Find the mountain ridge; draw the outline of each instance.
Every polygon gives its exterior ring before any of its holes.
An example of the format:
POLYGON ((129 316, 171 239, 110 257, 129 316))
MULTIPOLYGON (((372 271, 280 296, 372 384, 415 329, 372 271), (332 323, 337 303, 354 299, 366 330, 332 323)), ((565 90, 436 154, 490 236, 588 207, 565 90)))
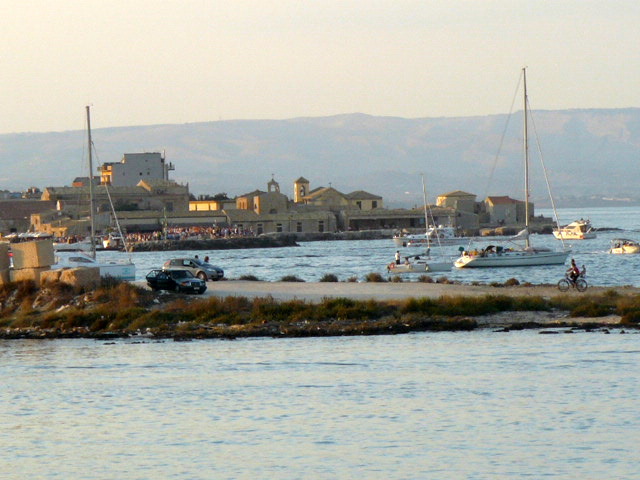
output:
MULTIPOLYGON (((266 120, 245 119, 122 127, 93 128, 92 134, 97 153, 94 164, 119 161, 124 153, 163 151, 176 169, 169 176, 176 181, 189 184, 191 192, 197 195, 224 192, 234 196, 265 186, 272 176, 280 183, 282 192, 292 197, 294 180, 301 176, 310 180, 312 188, 331 185, 341 191, 365 190, 383 196, 387 207, 422 205, 422 190, 420 174, 424 174, 430 201, 439 194, 454 190, 470 191, 482 198, 488 195, 507 195, 522 199, 522 111, 511 114, 496 114, 487 116, 407 118, 352 113, 329 116, 266 120)), ((631 202, 640 202, 635 179, 640 172, 640 107, 619 109, 534 110, 532 130, 536 131, 556 198, 629 198, 631 202)), ((30 186, 40 187, 69 185, 75 176, 87 176, 85 131, 27 132, 0 135, 0 189, 22 190, 30 186)), ((547 191, 540 170, 532 174, 532 199, 543 206, 547 191)), ((538 143, 531 139, 532 165, 539 162, 533 155, 538 143)))

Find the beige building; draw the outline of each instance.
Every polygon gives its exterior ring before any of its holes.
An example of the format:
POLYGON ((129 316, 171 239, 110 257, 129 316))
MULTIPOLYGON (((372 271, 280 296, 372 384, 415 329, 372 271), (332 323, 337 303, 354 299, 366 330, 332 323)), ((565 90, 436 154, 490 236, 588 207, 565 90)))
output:
MULTIPOLYGON (((485 209, 488 215, 489 223, 493 225, 504 225, 525 224, 525 202, 514 199, 507 196, 490 196, 485 199, 485 209)), ((534 215, 533 204, 529 202, 529 213, 532 218, 534 215)))
MULTIPOLYGON (((180 185, 173 181, 159 180, 147 180, 139 182, 137 186, 131 187, 107 187, 103 185, 93 187, 94 206, 97 212, 111 211, 109 196, 116 211, 125 210, 148 210, 189 211, 189 193, 187 185, 180 185)), ((42 200, 53 201, 57 203, 59 210, 65 213, 72 212, 84 212, 88 216, 89 206, 89 187, 47 187, 43 193, 42 200)))
POLYGON ((453 208, 455 210, 473 213, 479 213, 479 208, 476 202, 476 195, 458 190, 441 195, 437 197, 436 204, 437 206, 453 208))

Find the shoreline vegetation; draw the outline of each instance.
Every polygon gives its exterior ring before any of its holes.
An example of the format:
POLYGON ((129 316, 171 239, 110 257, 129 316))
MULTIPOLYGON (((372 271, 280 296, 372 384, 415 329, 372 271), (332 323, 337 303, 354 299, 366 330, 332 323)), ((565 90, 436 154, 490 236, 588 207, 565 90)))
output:
MULTIPOLYGON (((80 338, 98 339, 137 338, 186 340, 197 339, 233 339, 247 337, 271 337, 275 338, 397 334, 413 332, 467 331, 486 329, 503 332, 527 329, 539 329, 541 333, 569 333, 580 330, 609 332, 617 328, 621 333, 640 330, 640 295, 636 289, 595 288, 584 294, 561 293, 550 286, 520 286, 512 284, 475 286, 467 285, 416 284, 425 294, 387 299, 349 297, 348 282, 333 282, 334 288, 345 287, 346 294, 313 300, 302 298, 278 299, 268 293, 243 296, 241 290, 234 294, 224 290, 205 298, 161 291, 155 292, 137 284, 112 280, 95 289, 75 288, 59 282, 47 284, 37 288, 33 282, 18 282, 0 286, 0 339, 35 339, 80 338), (443 293, 442 287, 456 287, 443 293)), ((221 285, 260 284, 261 291, 269 291, 270 287, 285 287, 290 293, 306 283, 290 282, 228 281, 214 282, 221 285)), ((403 287, 402 283, 375 283, 378 289, 403 287)), ((305 285, 318 290, 322 282, 305 285)), ((369 284, 359 284, 364 291, 369 284)))

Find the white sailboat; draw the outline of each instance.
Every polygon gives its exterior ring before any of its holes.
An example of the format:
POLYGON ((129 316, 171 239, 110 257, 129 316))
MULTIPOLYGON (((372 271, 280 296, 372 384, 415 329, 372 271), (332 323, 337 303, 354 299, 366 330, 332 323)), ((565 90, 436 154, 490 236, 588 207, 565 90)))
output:
MULTIPOLYGON (((396 275, 403 274, 411 274, 415 273, 422 274, 429 272, 439 272, 450 271, 453 266, 453 262, 454 258, 438 255, 434 257, 431 256, 431 246, 436 245, 439 249, 443 246, 438 235, 432 238, 427 237, 426 243, 424 244, 427 248, 425 253, 405 257, 405 262, 399 264, 394 262, 387 266, 388 273, 396 275)), ((424 209, 425 224, 429 224, 428 208, 424 178, 422 175, 422 181, 424 209)))
POLYGON ((535 248, 531 245, 529 237, 530 233, 529 228, 529 159, 528 136, 528 102, 526 80, 526 69, 523 67, 524 103, 524 146, 525 198, 525 229, 512 239, 509 247, 496 246, 492 245, 480 250, 466 251, 455 261, 454 265, 459 268, 498 267, 521 266, 563 265, 566 259, 570 252, 569 250, 554 251, 549 249, 535 248), (524 246, 513 242, 524 241, 524 246))
POLYGON ((88 141, 89 179, 89 203, 90 223, 89 252, 87 253, 80 251, 70 252, 56 251, 56 264, 51 268, 66 268, 89 267, 95 267, 99 268, 101 277, 110 277, 125 280, 135 280, 135 265, 130 259, 121 261, 114 261, 104 262, 96 260, 95 225, 95 213, 93 193, 93 170, 92 153, 93 145, 91 135, 90 112, 90 107, 86 106, 88 141))

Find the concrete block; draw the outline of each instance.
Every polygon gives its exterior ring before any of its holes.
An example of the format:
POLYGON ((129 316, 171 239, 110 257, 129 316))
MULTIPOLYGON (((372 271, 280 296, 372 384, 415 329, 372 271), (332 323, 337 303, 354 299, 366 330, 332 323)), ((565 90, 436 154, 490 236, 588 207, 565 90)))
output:
POLYGON ((4 269, 0 270, 0 285, 4 285, 5 284, 10 283, 10 271, 7 269, 4 269))
POLYGON ((79 268, 61 269, 60 282, 78 287, 93 288, 100 286, 101 282, 100 271, 98 267, 83 267, 79 268))
POLYGON ((40 280, 42 285, 50 284, 59 282, 61 274, 63 270, 61 269, 54 269, 42 272, 40 276, 40 280))
POLYGON ((7 243, 2 242, 1 244, 0 242, 0 270, 8 270, 10 266, 9 248, 9 244, 7 243))
POLYGON ((34 281, 37 287, 40 287, 41 281, 41 275, 42 273, 50 270, 50 267, 46 267, 32 268, 16 269, 10 270, 10 281, 13 282, 26 281, 30 280, 34 281))
POLYGON ((11 248, 13 255, 13 261, 14 269, 22 269, 37 268, 54 265, 55 259, 52 240, 36 240, 38 241, 22 242, 11 244, 11 248))

